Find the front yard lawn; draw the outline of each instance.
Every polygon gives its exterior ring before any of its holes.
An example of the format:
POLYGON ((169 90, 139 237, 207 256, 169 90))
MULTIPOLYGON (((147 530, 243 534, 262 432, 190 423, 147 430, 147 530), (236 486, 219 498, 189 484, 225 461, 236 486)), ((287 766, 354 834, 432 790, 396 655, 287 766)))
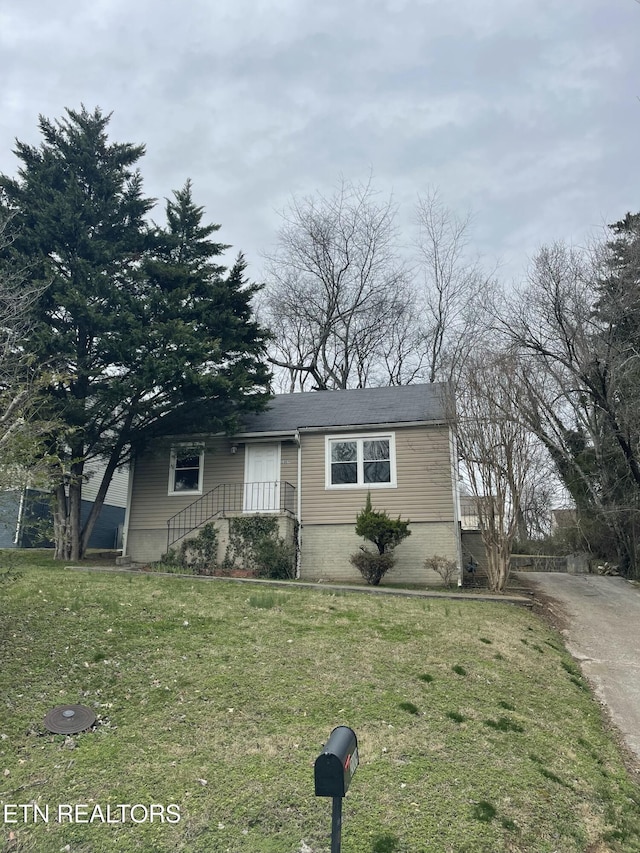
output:
POLYGON ((344 803, 343 853, 627 853, 640 850, 640 793, 624 767, 618 747, 604 729, 599 708, 557 634, 524 609, 495 604, 326 593, 300 588, 276 590, 228 581, 87 572, 24 565, 0 579, 0 800, 3 849, 12 853, 129 853, 133 851, 211 853, 328 853, 331 801, 314 797, 313 764, 334 725, 350 725, 358 734, 361 762, 344 803), (99 717, 95 730, 68 737, 45 732, 43 718, 53 706, 76 703, 90 706, 99 717))

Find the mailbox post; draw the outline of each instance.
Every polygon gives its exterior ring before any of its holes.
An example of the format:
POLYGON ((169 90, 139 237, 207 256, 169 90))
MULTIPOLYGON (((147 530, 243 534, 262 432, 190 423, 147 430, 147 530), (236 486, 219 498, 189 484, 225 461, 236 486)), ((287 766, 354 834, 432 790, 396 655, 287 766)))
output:
POLYGON ((341 847, 342 803, 359 763, 356 733, 351 728, 344 726, 338 726, 332 732, 322 752, 316 759, 314 768, 316 796, 332 797, 332 814, 331 853, 340 853, 341 847))

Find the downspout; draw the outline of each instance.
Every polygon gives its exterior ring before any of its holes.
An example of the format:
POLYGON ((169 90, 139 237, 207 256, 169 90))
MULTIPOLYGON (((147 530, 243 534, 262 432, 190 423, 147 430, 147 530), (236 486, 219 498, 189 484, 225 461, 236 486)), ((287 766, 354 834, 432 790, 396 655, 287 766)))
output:
POLYGON ((297 546, 296 569, 296 579, 299 579, 301 575, 301 551, 302 529, 302 518, 301 514, 302 504, 302 497, 301 492, 302 484, 301 459, 302 461, 300 434, 297 429, 295 436, 297 446, 297 506, 296 511, 298 527, 297 532, 297 546))
POLYGON ((128 538, 130 519, 135 463, 135 459, 132 455, 129 465, 129 474, 127 488, 127 499, 123 532, 123 543, 121 559, 124 564, 128 558, 127 552, 128 544, 128 538))
POLYGON ((22 531, 24 519, 26 497, 27 495, 27 487, 25 486, 21 491, 19 504, 17 521, 13 544, 20 549, 22 540, 22 531))

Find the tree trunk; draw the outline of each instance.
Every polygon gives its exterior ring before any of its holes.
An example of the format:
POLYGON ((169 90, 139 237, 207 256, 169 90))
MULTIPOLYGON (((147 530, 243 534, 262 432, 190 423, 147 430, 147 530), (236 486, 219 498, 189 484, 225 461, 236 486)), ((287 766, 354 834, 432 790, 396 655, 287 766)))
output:
POLYGON ((504 537, 500 536, 492 536, 490 531, 483 531, 482 536, 487 558, 487 580, 490 591, 499 593, 503 592, 509 577, 510 569, 510 550, 504 543, 504 537))
POLYGON ((81 499, 84 468, 84 448, 81 443, 71 447, 72 462, 67 486, 64 481, 68 477, 58 475, 62 481, 57 484, 54 491, 54 512, 55 550, 54 555, 56 560, 80 560, 83 556, 81 541, 81 499))
POLYGON ((67 498, 64 484, 60 483, 55 489, 53 494, 54 544, 54 558, 57 560, 63 560, 67 559, 68 551, 67 503, 67 498))
POLYGON ((84 555, 81 546, 81 485, 82 481, 74 476, 69 485, 68 516, 69 538, 69 550, 68 559, 75 561, 82 559, 84 555))
MULTIPOLYGON (((124 445, 124 441, 119 441, 113 450, 111 454, 92 507, 82 530, 81 537, 81 553, 84 558, 92 532, 104 502, 108 488, 111 482, 113 475, 121 460, 122 450, 124 445)), ((125 428, 127 432, 131 425, 133 418, 133 414, 125 423, 125 428)))

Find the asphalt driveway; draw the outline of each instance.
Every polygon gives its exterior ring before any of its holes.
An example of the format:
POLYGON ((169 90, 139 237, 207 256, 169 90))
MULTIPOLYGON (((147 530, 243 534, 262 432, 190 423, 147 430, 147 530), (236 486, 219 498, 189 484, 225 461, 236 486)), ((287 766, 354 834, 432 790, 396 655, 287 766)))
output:
POLYGON ((553 599, 548 603, 560 627, 569 651, 580 663, 584 674, 592 684, 599 700, 608 707, 612 721, 620 731, 626 744, 640 762, 640 589, 621 578, 600 576, 518 572, 518 577, 545 597, 553 599))

